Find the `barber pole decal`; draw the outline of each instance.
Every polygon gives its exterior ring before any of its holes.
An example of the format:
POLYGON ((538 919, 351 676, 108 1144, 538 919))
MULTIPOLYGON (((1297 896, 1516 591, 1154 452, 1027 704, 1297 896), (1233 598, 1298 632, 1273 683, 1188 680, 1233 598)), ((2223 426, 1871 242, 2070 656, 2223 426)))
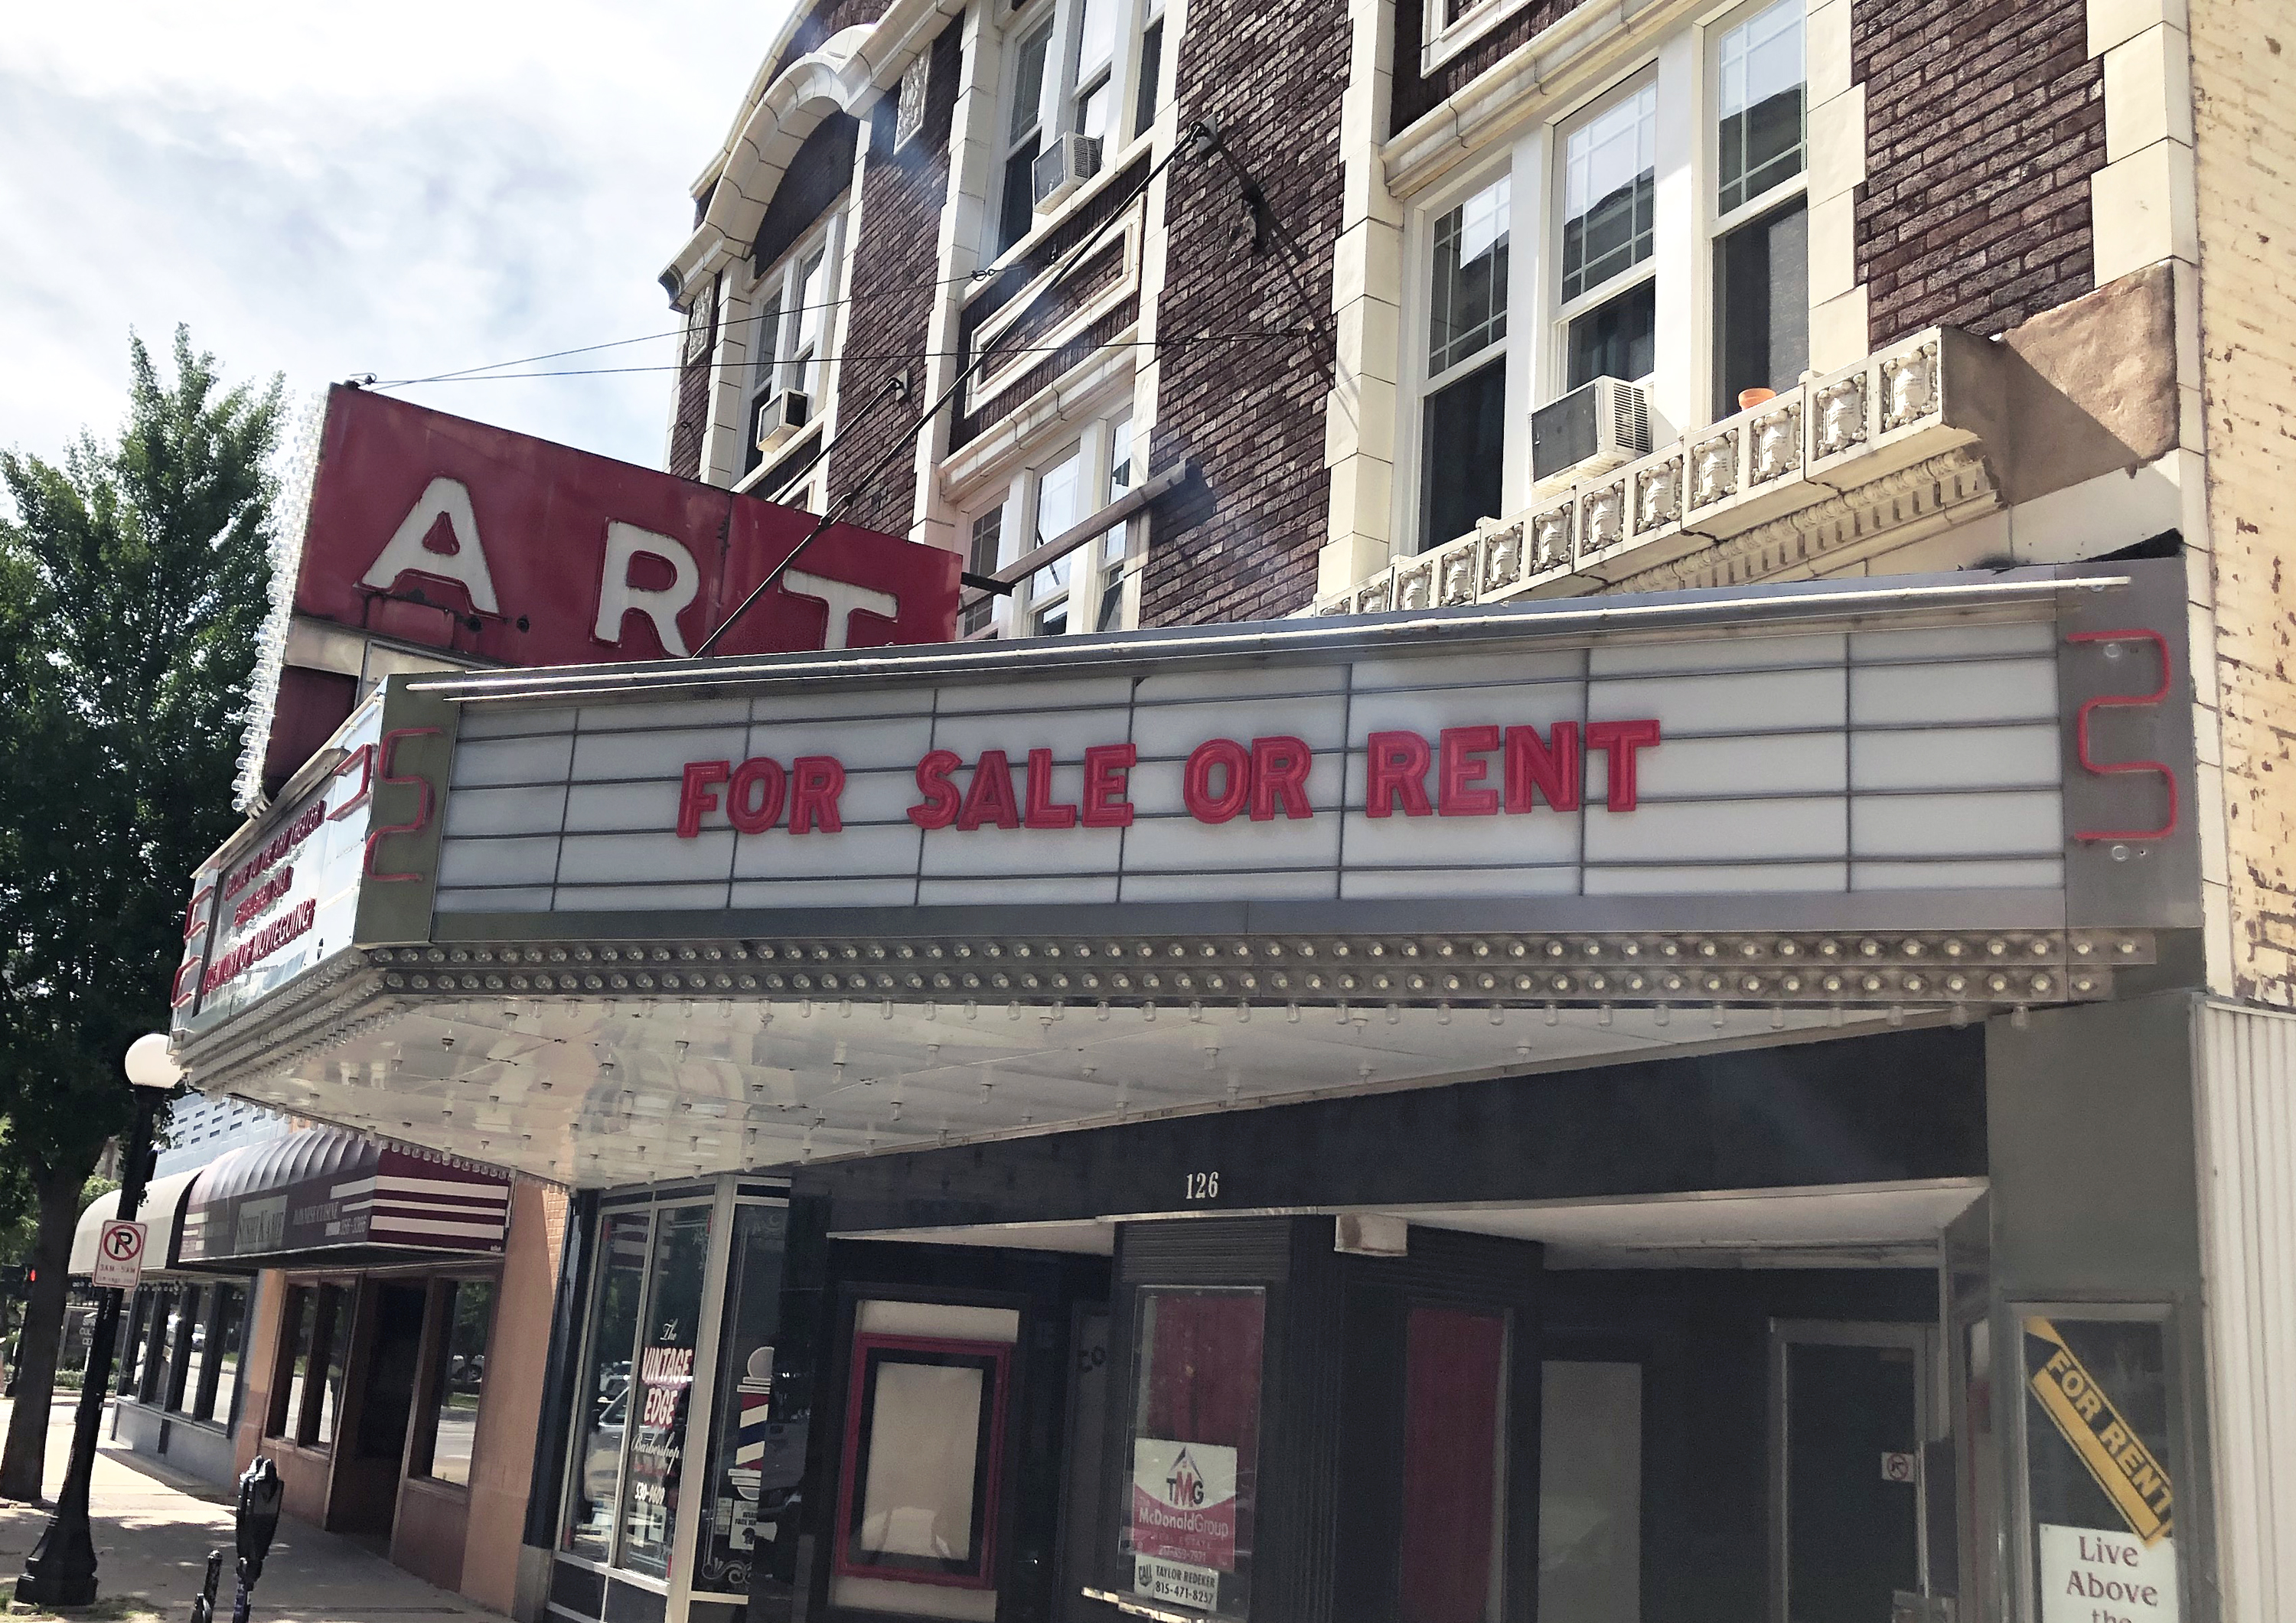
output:
POLYGON ((743 1499, 753 1502, 759 1496, 762 1466, 770 1441, 773 1348, 769 1345, 753 1349, 745 1362, 742 1374, 737 1383, 738 1431, 731 1482, 743 1499))

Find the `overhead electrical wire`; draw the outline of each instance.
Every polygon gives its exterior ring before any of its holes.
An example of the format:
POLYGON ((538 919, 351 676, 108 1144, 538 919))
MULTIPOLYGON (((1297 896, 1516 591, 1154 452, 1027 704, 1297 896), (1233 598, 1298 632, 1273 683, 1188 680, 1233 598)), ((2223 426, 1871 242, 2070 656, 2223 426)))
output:
MULTIPOLYGON (((762 321, 770 313, 776 321, 785 316, 850 305, 879 302, 902 294, 965 283, 996 280, 1021 266, 1010 266, 996 269, 981 269, 967 275, 854 291, 816 303, 786 306, 724 321, 718 325, 721 332, 762 321)), ((456 380, 517 366, 613 348, 685 337, 690 329, 682 327, 427 375, 364 382, 363 387, 382 390, 456 380)))
MULTIPOLYGON (((985 341, 937 398, 919 415, 914 429, 921 429, 951 404, 998 350, 999 340, 1029 317, 1041 299, 1060 284, 1096 247, 1103 237, 1183 152, 1199 144, 1205 135, 1217 141, 1217 128, 1201 119, 1191 127, 1189 143, 1176 144, 1143 174, 1098 225, 1083 237, 1017 306, 1012 327, 985 341)), ((898 438, 873 461, 842 496, 830 503, 813 526, 765 575, 754 588, 701 641, 693 657, 705 657, 742 616, 771 589, 800 554, 857 504, 898 456, 903 442, 898 438)))
MULTIPOLYGON (((1299 280, 1299 263, 1306 256, 1274 210, 1257 179, 1226 146, 1217 124, 1199 119, 1168 152, 1144 173, 1104 218, 1039 279, 1029 276, 1014 301, 1020 309, 1008 332, 1093 251, 1108 231, 1183 152, 1220 159, 1235 179, 1253 223, 1255 254, 1265 254, 1271 243, 1284 250, 1286 276, 1316 326, 1081 343, 1086 353, 1119 348, 1181 348, 1192 344, 1256 342, 1310 337, 1319 340, 1318 360, 1329 374, 1336 375, 1336 337, 1299 280)), ((507 369, 686 334, 684 328, 422 377, 380 381, 369 374, 357 386, 390 389, 455 381, 501 381, 689 371, 693 364, 685 359, 660 365, 515 372, 507 369)), ((948 406, 993 357, 1062 351, 1080 347, 1080 333, 1055 344, 1003 344, 1000 333, 972 350, 921 350, 806 357, 827 366, 852 361, 954 358, 964 362, 955 377, 916 419, 919 429, 948 406)), ((705 657, 733 627, 780 578, 797 557, 860 499, 900 452, 905 440, 898 436, 701 642, 690 658, 705 657)), ((775 317, 1006 275, 1023 266, 1008 267, 862 294, 851 291, 817 305, 775 308, 775 317)), ((745 357, 739 360, 702 362, 711 372, 754 367, 762 357, 745 357)), ((905 377, 880 390, 908 398, 905 377)), ((759 310, 724 324, 762 320, 768 312, 759 310)))
MULTIPOLYGON (((676 363, 653 365, 584 368, 520 373, 475 371, 432 378, 362 385, 378 390, 446 382, 530 380, 563 377, 685 372, 689 365, 676 363)), ((1185 334, 1149 340, 1105 340, 1089 347, 1095 349, 1123 348, 1176 348, 1197 342, 1242 342, 1324 336, 1319 328, 1295 328, 1232 333, 1185 334)), ((806 364, 833 365, 860 362, 970 357, 973 352, 940 349, 908 349, 890 352, 865 352, 806 357, 806 364)), ((1072 339, 1062 343, 1036 345, 997 345, 992 352, 997 357, 1034 353, 1055 353, 1073 347, 1077 340, 1072 339)), ((739 370, 755 364, 751 357, 737 361, 707 363, 710 371, 739 370)))

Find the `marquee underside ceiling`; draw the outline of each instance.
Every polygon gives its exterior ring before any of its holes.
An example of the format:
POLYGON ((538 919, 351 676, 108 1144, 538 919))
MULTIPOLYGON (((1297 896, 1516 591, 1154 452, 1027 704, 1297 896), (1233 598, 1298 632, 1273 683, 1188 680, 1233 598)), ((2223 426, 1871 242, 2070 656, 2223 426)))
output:
POLYGON ((925 1005, 865 1001, 480 996, 414 1003, 386 998, 340 1014, 305 1048, 193 1071, 201 1086, 449 1155, 578 1187, 605 1186, 1382 1089, 1417 1086, 1821 1034, 1854 1033, 1942 1011, 1791 1008, 1515 1008, 1161 1006, 925 1005))

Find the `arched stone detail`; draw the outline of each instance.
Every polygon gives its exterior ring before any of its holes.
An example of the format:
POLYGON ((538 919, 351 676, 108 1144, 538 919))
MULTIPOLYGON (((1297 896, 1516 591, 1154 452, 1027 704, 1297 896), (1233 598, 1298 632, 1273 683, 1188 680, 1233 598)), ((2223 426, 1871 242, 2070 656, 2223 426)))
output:
POLYGON ((770 85, 742 127, 705 214, 704 225, 714 228, 726 244, 745 251, 755 237, 775 191, 805 143, 824 119, 838 112, 858 114, 877 93, 863 48, 874 25, 857 24, 835 34, 816 51, 790 64, 770 85))

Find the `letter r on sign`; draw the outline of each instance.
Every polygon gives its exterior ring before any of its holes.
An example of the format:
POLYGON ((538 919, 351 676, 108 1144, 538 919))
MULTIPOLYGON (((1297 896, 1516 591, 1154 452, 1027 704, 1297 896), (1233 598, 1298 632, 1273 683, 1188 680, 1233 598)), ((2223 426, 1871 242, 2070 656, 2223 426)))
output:
POLYGON ((607 524, 605 553, 594 635, 601 642, 619 646, 625 614, 633 609, 648 617, 667 655, 685 659, 690 653, 676 619, 700 592, 700 572, 692 553, 677 540, 618 521, 607 524), (665 589, 640 588, 630 582, 631 564, 642 553, 668 562, 673 571, 672 584, 665 589))

